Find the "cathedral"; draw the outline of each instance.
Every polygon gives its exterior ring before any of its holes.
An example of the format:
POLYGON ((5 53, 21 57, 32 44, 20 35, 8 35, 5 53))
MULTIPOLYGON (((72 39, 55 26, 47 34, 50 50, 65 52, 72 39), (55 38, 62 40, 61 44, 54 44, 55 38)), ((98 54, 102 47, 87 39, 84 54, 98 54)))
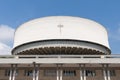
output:
POLYGON ((0 80, 119 80, 120 78, 120 55, 113 55, 110 48, 108 39, 108 35, 107 31, 104 26, 92 20, 87 19, 78 17, 68 16, 47 16, 49 17, 45 17, 32 20, 29 21, 24 23, 17 28, 14 35, 14 43, 13 48, 11 52, 11 55, 0 55, 0 80))

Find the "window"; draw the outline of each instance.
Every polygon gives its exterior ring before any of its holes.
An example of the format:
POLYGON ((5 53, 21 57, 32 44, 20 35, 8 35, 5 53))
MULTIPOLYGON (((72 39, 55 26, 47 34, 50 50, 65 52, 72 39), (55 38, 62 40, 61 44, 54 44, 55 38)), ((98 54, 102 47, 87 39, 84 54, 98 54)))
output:
POLYGON ((5 76, 10 76, 10 69, 6 69, 5 72, 5 76))
POLYGON ((76 71, 74 70, 64 70, 63 73, 64 76, 76 76, 76 71))
MULTIPOLYGON (((10 76, 10 69, 6 69, 5 72, 5 76, 10 76)), ((18 71, 17 69, 15 75, 17 76, 18 75, 18 71)), ((13 71, 12 69, 12 73, 13 75, 13 71)))
POLYGON ((24 74, 25 72, 25 76, 33 76, 33 70, 25 70, 24 74))
POLYGON ((47 76, 56 76, 56 70, 44 70, 44 75, 47 76))
POLYGON ((94 70, 86 70, 86 76, 95 76, 96 74, 94 70))
POLYGON ((115 70, 110 70, 110 76, 115 76, 116 74, 115 75, 115 70))

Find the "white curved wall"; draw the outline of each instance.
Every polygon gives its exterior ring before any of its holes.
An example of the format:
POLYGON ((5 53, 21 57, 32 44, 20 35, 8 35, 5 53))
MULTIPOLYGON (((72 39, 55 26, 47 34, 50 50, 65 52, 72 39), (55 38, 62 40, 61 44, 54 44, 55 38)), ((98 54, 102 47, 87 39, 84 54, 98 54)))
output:
POLYGON ((106 29, 101 25, 93 21, 86 19, 77 17, 61 16, 51 16, 53 17, 48 17, 36 19, 28 22, 26 23, 25 23, 19 27, 18 28, 15 33, 14 43, 14 47, 18 46, 22 44, 34 41, 42 40, 55 39, 68 39, 81 40, 97 43, 105 46, 109 48, 108 39, 108 37, 106 29), (60 25, 60 24, 64 26, 61 28, 61 32, 60 33, 60 28, 57 26, 60 25))

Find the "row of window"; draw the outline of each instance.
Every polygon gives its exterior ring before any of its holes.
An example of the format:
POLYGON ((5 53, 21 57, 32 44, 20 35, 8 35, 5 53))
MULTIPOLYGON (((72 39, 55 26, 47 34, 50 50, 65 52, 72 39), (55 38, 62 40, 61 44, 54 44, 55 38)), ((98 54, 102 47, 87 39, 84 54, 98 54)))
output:
MULTIPOLYGON (((76 70, 63 70, 63 76, 76 76, 76 70)), ((44 70, 44 76, 56 76, 57 74, 56 70, 44 70)), ((85 72, 86 74, 84 75, 89 76, 96 76, 96 74, 95 70, 85 70, 85 72)), ((24 72, 24 76, 33 76, 33 70, 25 70, 24 72)), ((11 70, 7 69, 5 71, 5 76, 9 76, 10 75, 10 71, 11 70)), ((115 76, 116 74, 115 75, 115 70, 110 70, 110 76, 115 76)), ((16 71, 16 76, 17 76, 19 72, 18 71, 17 69, 16 71)), ((85 73, 83 72, 82 72, 83 74, 85 73)), ((12 70, 12 72, 13 72, 13 71, 12 70)), ((36 70, 36 72, 37 72, 37 71, 36 70)), ((107 74, 107 71, 106 72, 107 74)))

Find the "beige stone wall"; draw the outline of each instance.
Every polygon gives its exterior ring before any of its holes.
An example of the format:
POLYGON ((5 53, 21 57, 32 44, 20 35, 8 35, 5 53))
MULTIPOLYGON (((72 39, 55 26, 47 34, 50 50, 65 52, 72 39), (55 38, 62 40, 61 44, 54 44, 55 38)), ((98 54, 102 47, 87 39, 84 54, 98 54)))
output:
POLYGON ((120 70, 116 70, 116 76, 111 76, 111 80, 120 80, 120 70))
POLYGON ((95 76, 87 76, 86 79, 89 80, 104 80, 103 74, 102 70, 95 70, 96 74, 95 76))
POLYGON ((5 76, 5 71, 4 70, 0 70, 0 80, 9 80, 9 76, 5 76))
MULTIPOLYGON (((32 80, 32 76, 25 76, 24 69, 22 69, 18 70, 19 74, 16 76, 16 80, 32 80)), ((26 68, 26 70, 27 70, 27 69, 26 68)))
MULTIPOLYGON (((103 74, 102 69, 98 69, 94 71, 96 72, 96 76, 93 77, 91 76, 86 77, 86 80, 104 80, 104 78, 103 74)), ((17 75, 15 80, 32 80, 32 76, 25 76, 24 70, 27 69, 25 70, 29 69, 27 68, 23 69, 19 69, 18 72, 19 72, 18 75, 17 75)), ((56 80, 56 76, 45 76, 44 74, 44 70, 46 69, 41 69, 43 70, 38 70, 40 71, 39 76, 39 80, 56 80)), ((63 80, 80 80, 80 71, 78 70, 76 70, 76 76, 63 76, 63 80)), ((5 76, 5 69, 0 69, 0 80, 9 80, 9 76, 5 76)), ((117 76, 111 76, 111 80, 120 80, 120 71, 118 68, 116 71, 115 69, 116 75, 117 76)))
POLYGON ((56 80, 56 76, 45 76, 44 74, 44 70, 40 70, 39 79, 42 80, 56 80))

